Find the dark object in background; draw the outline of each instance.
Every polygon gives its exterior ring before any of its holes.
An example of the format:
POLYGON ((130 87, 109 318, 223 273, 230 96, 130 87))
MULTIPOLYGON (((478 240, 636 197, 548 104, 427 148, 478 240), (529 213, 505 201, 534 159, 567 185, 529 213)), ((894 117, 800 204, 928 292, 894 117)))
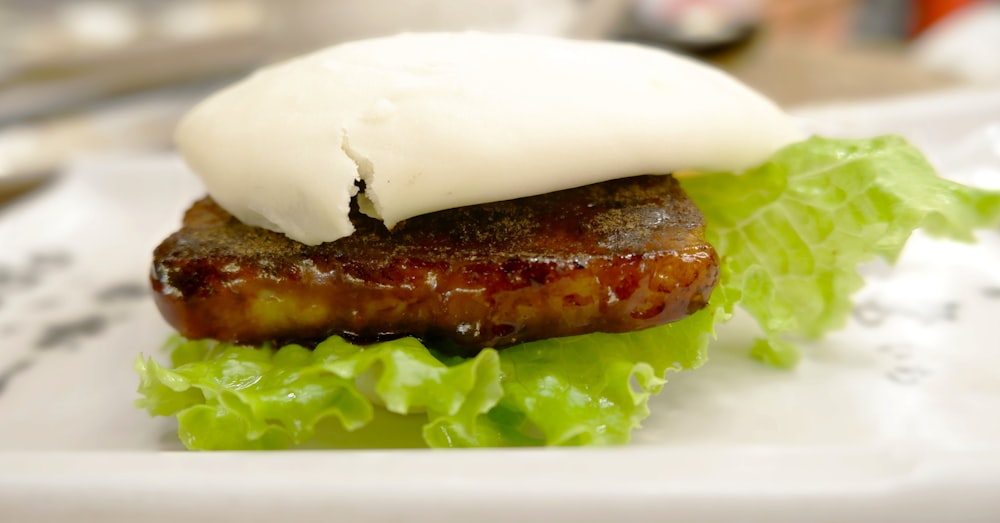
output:
POLYGON ((706 56, 728 51, 747 43, 757 34, 762 22, 762 14, 758 2, 743 0, 636 0, 634 7, 622 22, 617 35, 621 39, 662 46, 692 54, 706 56))

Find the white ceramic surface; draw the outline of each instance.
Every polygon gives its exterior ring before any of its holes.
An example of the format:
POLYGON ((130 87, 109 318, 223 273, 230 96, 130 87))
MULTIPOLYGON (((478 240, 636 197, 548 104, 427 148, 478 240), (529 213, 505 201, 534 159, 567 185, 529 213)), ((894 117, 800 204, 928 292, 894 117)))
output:
MULTIPOLYGON (((155 351, 169 331, 152 306, 144 281, 152 247, 178 224, 184 207, 202 191, 174 156, 165 155, 113 159, 80 167, 41 191, 0 210, 0 521, 176 521, 180 520, 301 521, 618 521, 644 519, 691 521, 1000 521, 1000 341, 994 327, 1000 316, 1000 234, 984 231, 977 246, 942 243, 917 235, 895 269, 876 264, 865 268, 870 283, 857 297, 858 307, 850 327, 808 347, 802 365, 794 371, 773 370, 745 357, 744 342, 752 328, 743 318, 726 327, 705 368, 675 376, 652 405, 653 415, 626 448, 447 451, 311 451, 276 453, 179 453, 170 420, 152 419, 132 406, 137 379, 130 368, 137 353, 155 351)), ((1000 92, 962 92, 884 103, 800 111, 811 127, 843 135, 900 131, 922 146, 947 177, 1000 188, 1000 92)))

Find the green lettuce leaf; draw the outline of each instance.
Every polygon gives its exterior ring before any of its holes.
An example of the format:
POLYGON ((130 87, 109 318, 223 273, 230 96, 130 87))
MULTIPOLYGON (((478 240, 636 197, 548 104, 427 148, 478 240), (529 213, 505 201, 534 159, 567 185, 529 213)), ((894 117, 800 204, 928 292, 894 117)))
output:
POLYGON ((194 341, 175 336, 167 344, 173 364, 170 370, 150 358, 139 357, 135 367, 141 379, 138 404, 152 414, 177 417, 181 442, 190 449, 281 449, 318 439, 344 442, 341 430, 354 431, 374 423, 380 406, 390 413, 421 415, 422 425, 394 422, 393 432, 367 432, 368 439, 353 438, 354 444, 371 447, 427 445, 437 447, 606 444, 626 442, 632 430, 648 415, 647 397, 661 389, 667 370, 697 367, 703 362, 717 307, 711 307, 686 321, 635 333, 587 335, 528 343, 500 352, 488 349, 469 359, 439 358, 412 337, 361 347, 332 336, 312 350, 296 345, 252 348, 205 340, 194 341), (316 434, 324 426, 327 433, 316 434))
POLYGON ((963 241, 973 241, 973 230, 1000 223, 1000 193, 971 188, 941 178, 916 148, 895 135, 861 140, 813 138, 784 148, 763 166, 742 174, 719 173, 682 179, 682 187, 706 216, 707 237, 723 258, 723 279, 716 291, 730 296, 726 301, 739 304, 757 320, 766 335, 753 346, 753 355, 779 366, 793 365, 799 356, 789 337, 815 338, 845 325, 851 310, 850 296, 864 284, 857 266, 879 256, 893 263, 913 231, 919 227, 932 234, 963 241))
POLYGON ((272 449, 313 444, 349 447, 572 445, 624 443, 648 414, 647 400, 662 389, 667 371, 695 368, 703 363, 715 326, 741 304, 760 324, 765 336, 752 345, 755 356, 784 367, 796 362, 795 337, 817 337, 846 323, 852 294, 863 284, 857 266, 878 256, 893 262, 914 230, 922 227, 931 233, 968 242, 974 229, 1000 223, 1000 193, 978 190, 940 179, 919 152, 898 137, 882 137, 869 140, 836 140, 815 138, 784 148, 762 167, 740 174, 718 173, 682 179, 683 187, 705 214, 708 238, 720 253, 722 278, 707 308, 680 322, 626 334, 595 334, 527 343, 500 351, 486 350, 470 359, 441 357, 410 338, 360 348, 334 336, 312 350, 297 346, 251 348, 175 337, 168 344, 172 368, 140 356, 135 365, 141 379, 138 404, 154 415, 177 416, 181 441, 191 449, 272 449))

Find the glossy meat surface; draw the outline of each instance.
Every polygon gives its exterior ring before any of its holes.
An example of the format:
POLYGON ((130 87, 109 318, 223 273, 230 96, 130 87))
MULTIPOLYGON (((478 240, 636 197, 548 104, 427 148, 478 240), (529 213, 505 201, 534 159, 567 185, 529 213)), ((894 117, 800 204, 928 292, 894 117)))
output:
POLYGON ((595 332, 626 332, 678 320, 704 306, 718 278, 718 257, 703 237, 703 218, 671 176, 645 176, 612 181, 528 198, 441 211, 407 220, 389 231, 378 221, 353 212, 356 233, 344 239, 316 246, 306 246, 277 233, 244 225, 206 197, 185 214, 183 228, 166 239, 155 251, 151 279, 158 307, 168 322, 189 338, 208 338, 252 344, 269 341, 310 343, 335 334, 362 342, 412 335, 443 351, 468 355, 484 347, 501 347, 535 339, 595 332))

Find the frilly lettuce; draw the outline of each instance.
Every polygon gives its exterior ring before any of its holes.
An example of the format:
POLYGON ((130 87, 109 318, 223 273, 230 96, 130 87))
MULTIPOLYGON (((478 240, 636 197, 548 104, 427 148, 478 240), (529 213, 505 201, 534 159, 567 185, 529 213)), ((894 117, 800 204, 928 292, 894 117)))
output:
POLYGON ((882 137, 869 140, 812 139, 786 147, 761 167, 738 175, 722 173, 683 178, 683 187, 705 214, 708 237, 722 258, 722 280, 707 308, 682 321, 643 331, 624 334, 595 334, 527 343, 500 351, 486 350, 469 359, 441 357, 410 337, 361 348, 334 336, 312 350, 295 345, 253 348, 174 337, 168 344, 172 369, 140 356, 135 365, 141 379, 138 404, 154 415, 177 416, 181 441, 191 449, 273 449, 320 443, 341 446, 429 446, 440 447, 609 444, 624 443, 648 414, 647 399, 662 389, 667 371, 694 368, 703 363, 715 326, 739 304, 760 323, 765 336, 753 346, 756 356, 780 366, 796 361, 795 337, 817 337, 844 324, 851 308, 850 295, 863 284, 856 266, 877 256, 894 261, 915 228, 964 241, 973 239, 972 230, 1000 222, 1000 193, 972 189, 940 178, 917 150, 898 137, 882 137))
MULTIPOLYGON (((317 427, 325 426, 328 431, 357 430, 374 421, 380 410, 423 417, 422 425, 395 423, 392 432, 369 433, 371 438, 351 445, 379 446, 412 446, 421 441, 433 447, 608 444, 627 442, 631 431, 648 415, 647 398, 662 388, 667 370, 697 367, 703 362, 717 307, 703 310, 687 320, 644 331, 617 335, 597 334, 531 342, 501 351, 486 350, 469 359, 438 357, 412 337, 361 348, 334 336, 310 350, 297 345, 258 348, 237 346, 208 340, 192 341, 175 336, 168 343, 173 369, 165 368, 151 358, 138 358, 135 368, 141 377, 139 405, 155 415, 177 416, 181 441, 191 449, 277 449, 306 443, 317 436, 317 427)), ((343 440, 343 434, 319 434, 320 439, 343 440)))
POLYGON ((793 366, 799 355, 788 336, 814 338, 845 325, 851 310, 850 296, 864 284, 857 266, 878 256, 893 263, 914 230, 921 227, 930 234, 972 242, 974 230, 1000 223, 1000 192, 979 190, 940 178, 918 150, 897 136, 885 136, 872 139, 838 140, 815 137, 782 149, 766 164, 739 175, 724 173, 687 178, 682 183, 685 191, 704 213, 708 225, 706 236, 723 258, 721 283, 715 292, 725 295, 727 304, 737 303, 757 320, 766 335, 754 345, 754 355, 778 366, 793 366))

